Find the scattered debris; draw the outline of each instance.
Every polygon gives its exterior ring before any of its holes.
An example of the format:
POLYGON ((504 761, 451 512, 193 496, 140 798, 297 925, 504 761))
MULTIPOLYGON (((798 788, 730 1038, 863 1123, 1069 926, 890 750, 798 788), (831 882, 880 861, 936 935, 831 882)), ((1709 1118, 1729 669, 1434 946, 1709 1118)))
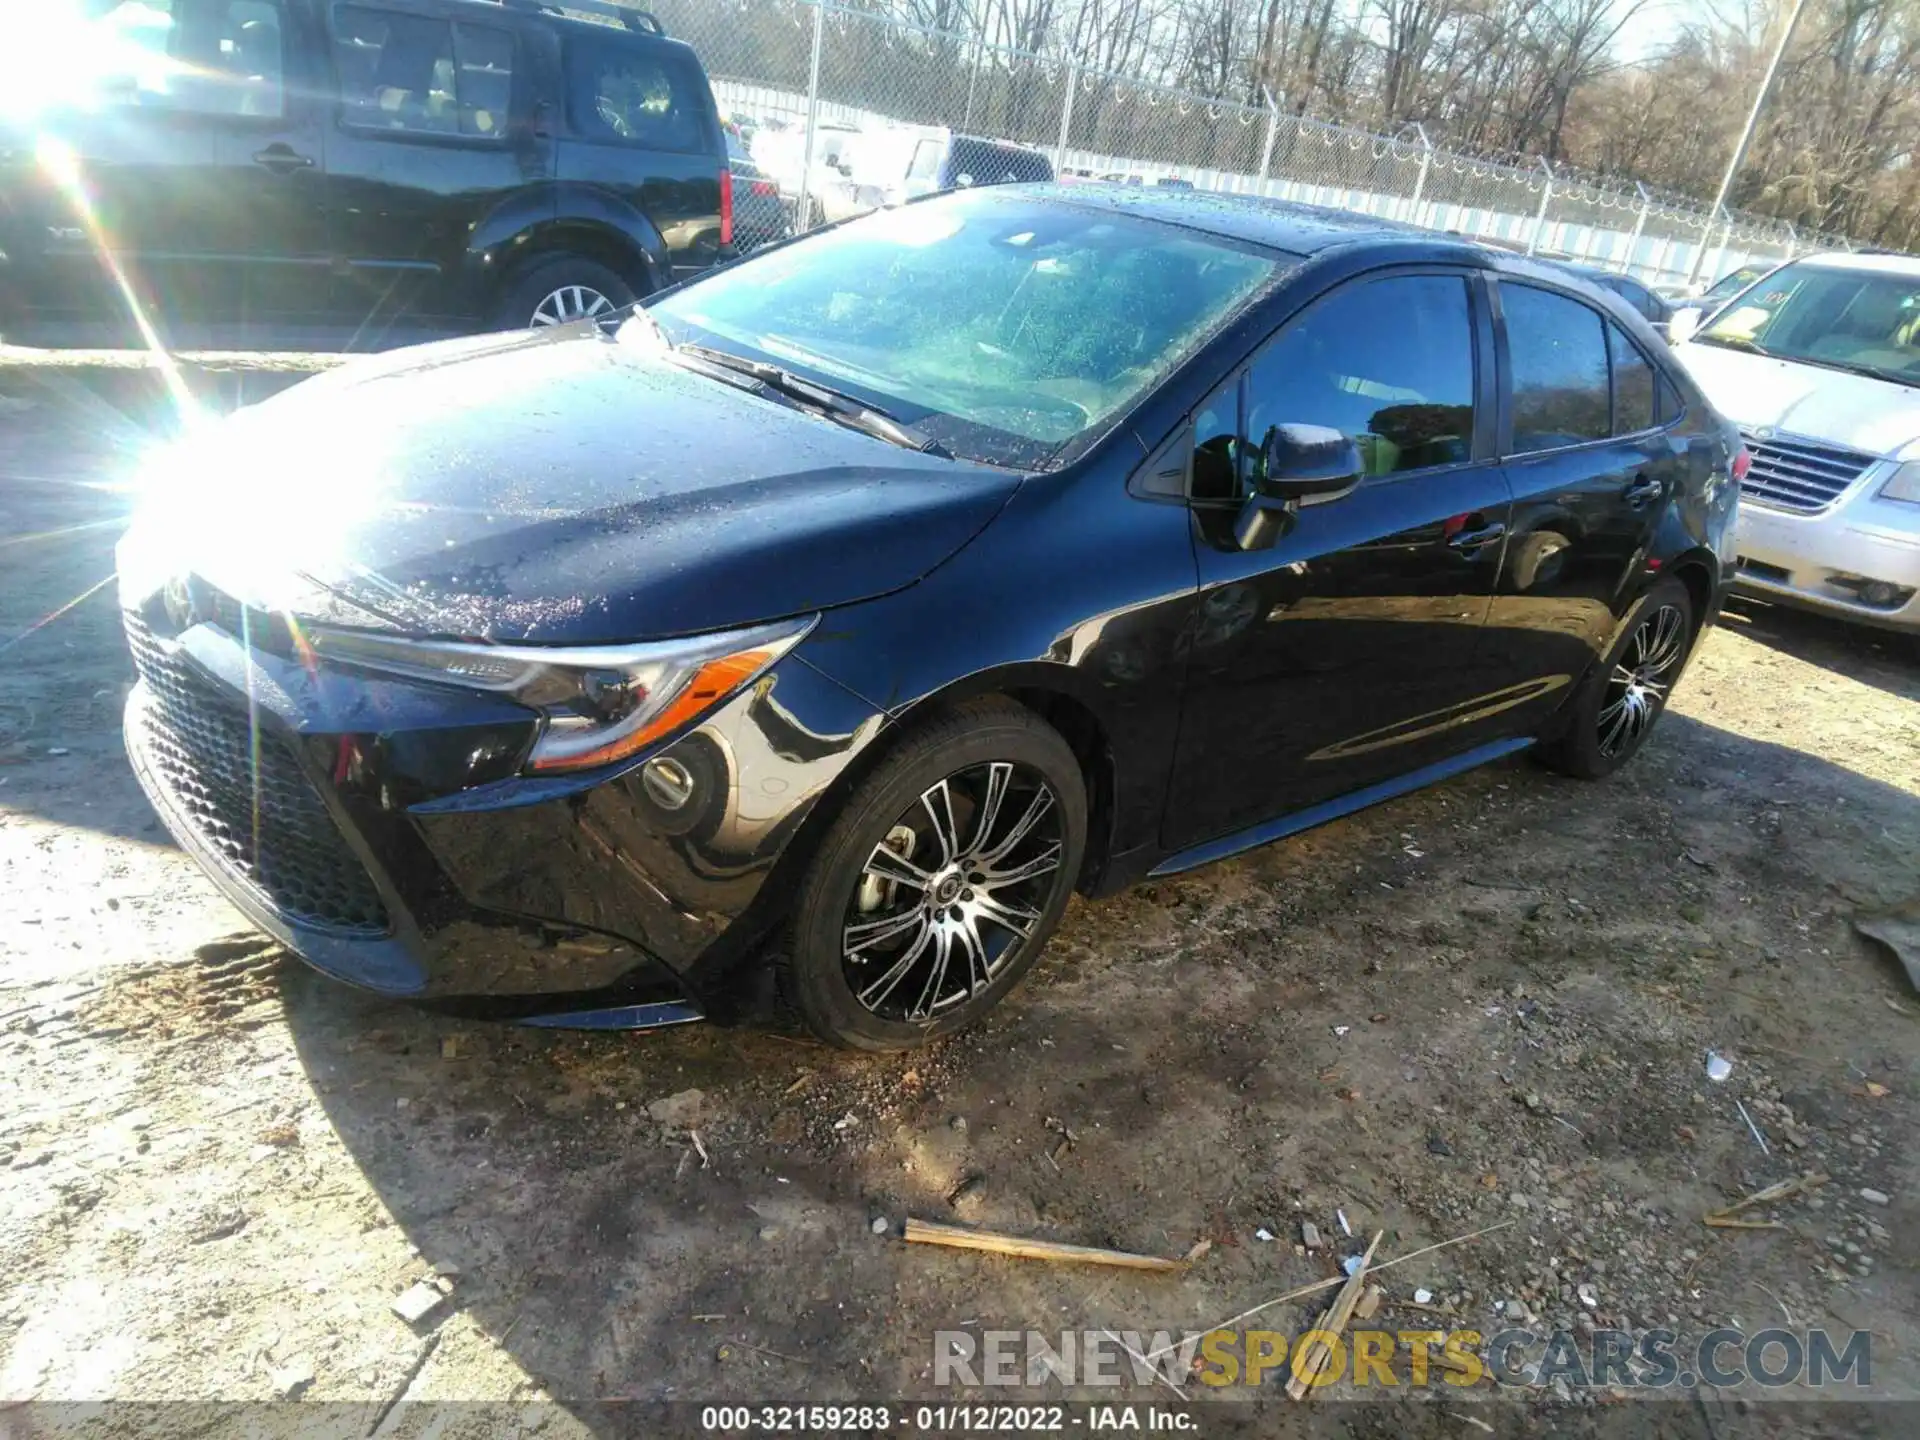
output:
POLYGON ((1708 1079, 1716 1083, 1724 1082, 1731 1076, 1733 1069, 1732 1062, 1716 1052, 1708 1051, 1706 1055, 1706 1072, 1708 1079))
POLYGON ((1213 1244, 1212 1240, 1203 1237, 1191 1247, 1184 1257, 1185 1261, 1189 1264, 1197 1262, 1210 1252, 1213 1244))
POLYGON ((1589 1309, 1596 1309, 1599 1303, 1596 1289, 1589 1283, 1582 1283, 1576 1287, 1576 1295, 1582 1305, 1589 1309))
POLYGON ((1355 1317, 1361 1319, 1370 1319, 1379 1309, 1384 1299, 1384 1290, 1377 1285, 1368 1285, 1354 1308, 1355 1317))
POLYGON ((646 1105, 646 1114, 657 1123, 669 1127, 688 1127, 699 1118, 705 1099, 703 1091, 696 1088, 678 1092, 646 1105))
POLYGON ((440 1043, 440 1054, 443 1059, 451 1059, 458 1058, 460 1037, 456 1035, 448 1035, 443 1037, 440 1043))
POLYGON ((957 1133, 967 1133, 968 1123, 964 1115, 955 1115, 950 1122, 950 1128, 957 1133))
POLYGON ((1154 1271, 1177 1271, 1184 1268, 1186 1262, 1168 1258, 1026 1238, 924 1221, 908 1217, 902 1236, 909 1243, 931 1244, 984 1251, 1024 1258, 1090 1263, 1154 1271))
POLYGON ((837 1132, 844 1132, 857 1123, 857 1118, 854 1112, 850 1110, 839 1119, 835 1121, 832 1128, 837 1132))
POLYGON ((1422 1305, 1432 1304, 1434 1294, 1428 1289, 1422 1287, 1415 1290, 1413 1298, 1416 1303, 1422 1305))
POLYGON ((272 1373, 271 1380, 276 1395, 283 1399, 293 1399, 306 1390, 315 1380, 316 1372, 313 1361, 305 1355, 295 1358, 272 1373))
POLYGON ((1353 1233, 1352 1229, 1343 1209, 1336 1209, 1336 1218, 1343 1235, 1350 1238, 1353 1233))
POLYGON ((1890 1198, 1886 1193, 1876 1189, 1868 1187, 1859 1191, 1860 1198, 1871 1204, 1884 1207, 1890 1204, 1890 1198))
POLYGON ((688 1133, 693 1147, 700 1157, 702 1170, 710 1168, 710 1157, 697 1131, 690 1129, 688 1133))
POLYGON ((1786 1228, 1777 1222, 1738 1221, 1732 1218, 1741 1212, 1759 1205, 1771 1204, 1814 1189, 1828 1182, 1829 1175, 1818 1172, 1808 1172, 1802 1175, 1761 1189, 1732 1204, 1708 1213, 1702 1220, 1707 1226, 1718 1228, 1786 1228))
POLYGON ((1351 1025, 1336 1025, 1332 1027, 1332 1032, 1336 1038, 1343 1038, 1350 1032, 1351 1025))
POLYGON ((1426 1147, 1429 1153, 1443 1157, 1450 1157, 1453 1153, 1452 1148, 1438 1130, 1429 1130, 1426 1140, 1426 1147))
POLYGON ((410 1325, 417 1325, 441 1305, 446 1298, 438 1288, 425 1281, 419 1281, 410 1287, 392 1302, 391 1311, 410 1325))
MULTIPOLYGON (((1350 1259, 1349 1278, 1314 1328, 1336 1342, 1343 1333, 1360 1299, 1366 1270, 1385 1232, 1376 1231, 1364 1254, 1350 1259)), ((1292 1366, 1292 1377, 1287 1386, 1287 1394, 1295 1401, 1303 1400, 1310 1392, 1314 1381, 1333 1357, 1328 1340, 1315 1337, 1304 1363, 1297 1355, 1292 1366)))
POLYGON ((1301 1239, 1303 1246, 1309 1251, 1317 1251, 1322 1247, 1323 1240, 1318 1229, 1311 1221, 1303 1220, 1300 1225, 1301 1239))
POLYGON ((1866 1098, 1881 1099, 1885 1098, 1891 1094, 1890 1088, 1878 1082, 1867 1080, 1854 1093, 1866 1098))
POLYGON ((888 1219, 883 1214, 874 1217, 870 1223, 870 1230, 875 1235, 885 1235, 890 1227, 888 1219))
POLYGON ((1265 1227, 1257 1227, 1254 1233, 1255 1239, 1263 1243, 1272 1242, 1275 1238, 1274 1234, 1265 1227))
POLYGON ((978 1197, 985 1187, 986 1179, 984 1174, 976 1171, 967 1173, 947 1195, 948 1204, 956 1209, 965 1203, 978 1197))
POLYGON ((1736 1099, 1735 1103, 1736 1109, 1749 1129, 1759 1147, 1765 1155, 1771 1156, 1772 1152, 1759 1128, 1747 1111, 1742 1101, 1736 1099))
POLYGON ((1892 910, 1855 917, 1852 923, 1856 931, 1887 949, 1902 967, 1911 986, 1920 993, 1920 898, 1892 910))
POLYGON ((1349 1255, 1342 1262, 1342 1270, 1350 1277, 1358 1275, 1361 1271, 1365 1262, 1362 1256, 1356 1255, 1349 1255))
POLYGON ((814 1072, 803 1070, 793 1082, 783 1092, 785 1096, 792 1096, 812 1082, 814 1072))

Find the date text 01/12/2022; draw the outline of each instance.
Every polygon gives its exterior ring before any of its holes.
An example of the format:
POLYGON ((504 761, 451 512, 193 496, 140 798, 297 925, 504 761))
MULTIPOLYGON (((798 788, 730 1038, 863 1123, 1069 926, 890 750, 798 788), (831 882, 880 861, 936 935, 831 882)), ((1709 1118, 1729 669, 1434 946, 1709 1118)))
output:
POLYGON ((701 1413, 701 1429, 718 1433, 875 1432, 898 1429, 927 1433, 1005 1433, 1069 1431, 1191 1433, 1197 1430, 1197 1416, 1179 1408, 1136 1404, 1101 1404, 1078 1407, 1054 1404, 1024 1405, 939 1404, 895 1408, 883 1405, 765 1405, 705 1406, 701 1413))

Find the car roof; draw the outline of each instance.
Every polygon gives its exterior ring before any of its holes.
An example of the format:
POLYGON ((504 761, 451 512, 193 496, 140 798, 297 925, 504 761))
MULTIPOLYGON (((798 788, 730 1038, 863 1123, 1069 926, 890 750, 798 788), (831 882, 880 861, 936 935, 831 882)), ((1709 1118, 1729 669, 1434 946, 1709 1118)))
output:
POLYGON ((1916 277, 1920 277, 1920 257, 1901 254, 1878 252, 1821 252, 1797 257, 1799 263, 1831 269, 1852 270, 1916 277))
POLYGON ((1151 185, 1067 186, 1034 183, 994 188, 1089 209, 1100 209, 1176 225, 1304 257, 1335 247, 1364 241, 1423 242, 1434 257, 1467 262, 1484 268, 1548 276, 1549 268, 1520 256, 1479 245, 1470 239, 1368 215, 1259 196, 1151 185))

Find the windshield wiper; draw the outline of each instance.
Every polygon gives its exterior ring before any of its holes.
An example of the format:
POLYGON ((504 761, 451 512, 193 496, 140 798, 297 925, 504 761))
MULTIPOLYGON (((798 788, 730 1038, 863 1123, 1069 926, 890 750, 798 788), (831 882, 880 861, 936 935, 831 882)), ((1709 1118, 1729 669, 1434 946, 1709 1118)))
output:
POLYGON ((1716 335, 1708 333, 1694 337, 1701 343, 1739 350, 1761 356, 1771 358, 1774 353, 1748 337, 1733 335, 1716 335))
POLYGON ((1869 364, 1835 360, 1821 360, 1809 362, 1848 373, 1857 374, 1911 388, 1920 387, 1920 376, 1869 364))
POLYGON ((673 352, 758 381, 760 385, 850 427, 906 449, 952 459, 951 452, 941 442, 846 393, 797 375, 781 366, 698 344, 683 343, 673 352))

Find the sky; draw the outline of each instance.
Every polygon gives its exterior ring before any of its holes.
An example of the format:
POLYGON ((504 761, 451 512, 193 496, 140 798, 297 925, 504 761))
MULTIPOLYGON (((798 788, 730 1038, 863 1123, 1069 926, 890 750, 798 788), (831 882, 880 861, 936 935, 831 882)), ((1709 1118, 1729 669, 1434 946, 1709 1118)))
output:
MULTIPOLYGON (((1621 60, 1631 63, 1650 57, 1658 52, 1688 24, 1708 19, 1715 9, 1703 0, 1649 0, 1626 24, 1615 43, 1621 60)), ((1737 1, 1731 6, 1719 7, 1722 14, 1730 16, 1740 13, 1737 1)), ((1631 0, 1622 0, 1621 9, 1631 0)))

